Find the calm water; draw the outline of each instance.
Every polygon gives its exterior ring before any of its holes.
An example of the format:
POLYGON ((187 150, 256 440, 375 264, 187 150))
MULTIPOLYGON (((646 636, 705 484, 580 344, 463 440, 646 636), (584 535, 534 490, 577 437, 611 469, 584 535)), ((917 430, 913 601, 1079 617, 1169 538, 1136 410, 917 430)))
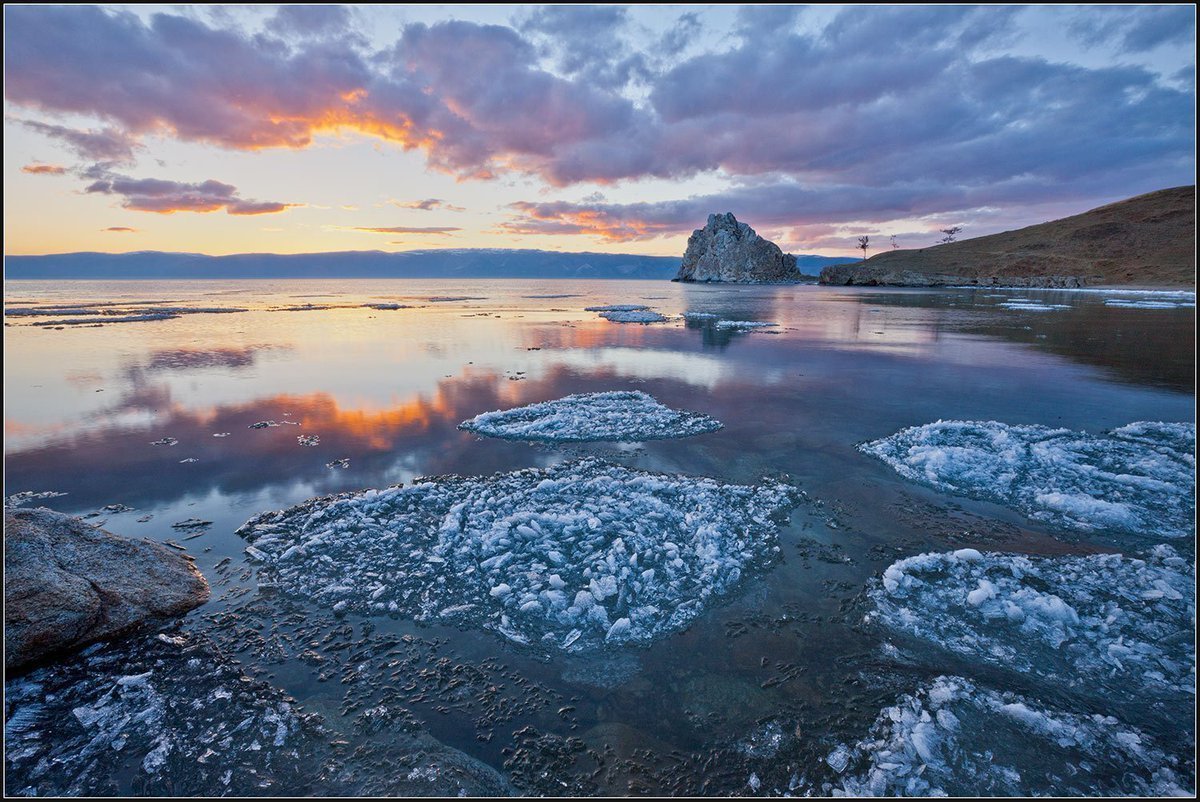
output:
MULTIPOLYGON (((507 713, 486 719, 441 684, 406 698, 409 711, 437 738, 507 772, 524 791, 745 793, 748 773, 758 771, 767 793, 799 770, 814 784, 828 778, 820 758, 839 742, 859 737, 885 704, 914 685, 914 672, 884 661, 875 635, 860 630, 863 585, 900 556, 966 546, 1041 554, 1117 551, 1130 544, 1054 533, 1010 510, 915 487, 853 446, 936 419, 988 419, 1099 431, 1137 420, 1194 421, 1195 309, 1120 309, 1089 293, 983 290, 930 291, 799 287, 703 287, 659 282, 313 281, 278 282, 7 282, 7 304, 160 300, 170 305, 244 307, 248 312, 59 330, 10 317, 5 333, 5 492, 60 490, 46 505, 81 516, 118 503, 135 511, 91 518, 115 533, 178 541, 189 534, 169 526, 188 517, 213 521, 211 529, 185 543, 214 587, 213 601, 190 615, 185 626, 210 633, 256 674, 285 689, 353 742, 353 711, 399 683, 368 655, 371 635, 400 632, 428 645, 430 672, 445 658, 512 700, 507 713), (606 659, 542 658, 489 633, 415 625, 404 620, 341 618, 259 589, 235 529, 253 515, 322 494, 390 485, 430 474, 482 474, 547 464, 590 452, 639 468, 747 483, 785 473, 815 500, 797 509, 781 535, 782 556, 681 635, 606 659), (478 438, 455 427, 478 413, 586 391, 643 389, 665 404, 710 414, 726 424, 722 431, 686 439, 630 445, 552 447, 478 438), (648 326, 607 322, 584 306, 640 302, 671 316, 688 311, 781 324, 775 332, 730 333, 681 320, 648 326), (330 666, 300 659, 301 650, 342 628, 362 680, 359 691, 330 666), (746 742, 765 726, 784 726, 791 744, 765 771, 746 742), (1018 297, 1070 307, 1045 311, 1013 310, 998 305, 1018 297), (302 424, 250 431, 249 424, 273 418, 302 424), (415 307, 379 311, 350 305, 389 301, 415 307), (296 433, 320 435, 319 447, 299 447, 296 433), (303 303, 347 308, 272 311, 303 303), (149 445, 163 436, 179 440, 174 447, 149 445), (325 466, 348 457, 344 470, 325 466)), ((1194 738, 1193 719, 1173 733, 1194 738)))

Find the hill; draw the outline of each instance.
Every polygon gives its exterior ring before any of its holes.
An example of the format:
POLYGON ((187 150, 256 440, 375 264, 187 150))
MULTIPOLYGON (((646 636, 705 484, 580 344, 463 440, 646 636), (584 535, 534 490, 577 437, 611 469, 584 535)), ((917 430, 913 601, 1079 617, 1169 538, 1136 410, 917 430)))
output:
MULTIPOLYGON (((149 251, 115 254, 86 252, 31 256, 6 256, 4 265, 5 279, 273 279, 296 278, 485 278, 670 279, 681 264, 678 257, 497 249, 447 249, 402 252, 362 251, 303 254, 239 254, 223 256, 149 251)), ((796 260, 802 271, 815 275, 820 268, 840 260, 818 256, 799 256, 796 260)))
POLYGON ((863 261, 826 267, 819 278, 822 284, 924 286, 978 284, 1063 287, 1094 285, 1196 286, 1195 213, 1195 185, 1160 190, 1096 208, 1081 214, 1019 229, 917 250, 892 250, 863 261))

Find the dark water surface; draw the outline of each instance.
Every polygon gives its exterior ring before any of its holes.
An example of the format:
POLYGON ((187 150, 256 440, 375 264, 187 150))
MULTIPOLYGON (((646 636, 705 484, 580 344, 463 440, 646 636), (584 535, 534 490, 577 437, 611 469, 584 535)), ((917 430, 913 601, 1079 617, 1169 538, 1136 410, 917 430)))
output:
MULTIPOLYGON (((641 281, 309 281, 279 282, 7 282, 8 305, 153 300, 176 306, 236 306, 250 311, 80 328, 36 327, 9 315, 5 332, 5 491, 64 491, 45 506, 84 516, 116 503, 135 509, 88 519, 120 534, 182 542, 214 587, 213 601, 188 616, 184 628, 210 636, 252 673, 283 689, 354 744, 361 712, 388 699, 435 737, 506 773, 519 790, 532 793, 750 793, 752 772, 763 793, 814 788, 834 777, 823 759, 835 745, 861 736, 883 706, 924 674, 886 660, 876 635, 861 629, 864 585, 896 559, 925 551, 964 548, 1048 554, 1133 550, 1146 544, 1058 533, 998 505, 953 497, 907 482, 854 445, 937 419, 987 420, 1101 431, 1135 421, 1194 421, 1195 308, 1149 309, 1106 305, 1102 294, 1054 291, 692 286, 641 281), (545 658, 488 632, 346 616, 259 587, 236 528, 258 512, 287 507, 319 494, 386 486, 439 474, 481 475, 556 462, 593 453, 645 470, 707 476, 738 484, 784 474, 810 495, 780 534, 782 554, 684 632, 647 647, 594 657, 545 658), (635 444, 555 447, 479 438, 455 427, 478 413, 584 392, 643 389, 663 403, 715 416, 726 428, 697 437, 635 444), (707 323, 616 324, 582 310, 586 305, 642 303, 673 317, 689 311, 780 324, 770 331, 729 332, 707 323), (213 522, 199 534, 170 526, 189 517, 213 522), (1067 308, 1006 309, 1015 298, 1067 308), (299 423, 257 430, 246 427, 266 419, 299 423), (395 662, 397 636, 407 636, 405 663, 395 662), (394 311, 355 307, 374 303, 408 304, 394 311), (340 308, 273 312, 303 303, 340 308), (300 446, 297 434, 319 435, 318 447, 300 446)), ((1163 735, 1194 739, 1194 718, 1163 735)))

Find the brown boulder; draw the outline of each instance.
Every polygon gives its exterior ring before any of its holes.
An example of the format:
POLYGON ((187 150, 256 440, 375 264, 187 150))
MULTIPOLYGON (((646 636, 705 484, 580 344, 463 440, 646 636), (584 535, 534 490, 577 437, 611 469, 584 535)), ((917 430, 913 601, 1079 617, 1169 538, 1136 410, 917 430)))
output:
POLYGON ((180 615, 207 601, 210 588, 191 557, 149 540, 133 540, 90 526, 80 519, 44 508, 5 511, 4 534, 5 665, 7 669, 19 668, 54 654, 125 634, 153 621, 180 615))

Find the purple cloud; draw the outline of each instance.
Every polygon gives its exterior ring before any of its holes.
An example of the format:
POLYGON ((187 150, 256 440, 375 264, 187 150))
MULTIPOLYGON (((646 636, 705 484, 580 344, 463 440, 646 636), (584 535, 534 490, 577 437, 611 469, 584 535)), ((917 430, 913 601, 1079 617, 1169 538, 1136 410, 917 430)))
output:
POLYGON ((236 186, 213 180, 196 183, 188 183, 159 179, 137 179, 113 174, 94 182, 85 188, 84 192, 121 196, 121 206, 129 210, 165 214, 180 212, 207 213, 223 209, 231 215, 253 215, 277 213, 297 204, 249 201, 238 197, 236 186))
POLYGON ((131 164, 134 160, 134 152, 140 145, 136 138, 115 128, 108 128, 96 130, 81 130, 29 120, 24 120, 21 124, 32 130, 63 142, 82 158, 93 161, 114 164, 131 164))
MULTIPOLYGON (((703 27, 698 16, 684 13, 661 38, 661 53, 640 53, 631 46, 629 13, 621 7, 556 7, 532 11, 517 28, 460 21, 406 25, 393 45, 372 53, 339 7, 284 7, 259 34, 166 12, 148 19, 92 6, 14 6, 6 10, 6 91, 9 103, 50 113, 93 115, 121 135, 128 150, 141 134, 158 134, 236 149, 307 148, 321 132, 350 128, 424 153, 430 166, 461 178, 490 179, 509 171, 534 175, 553 186, 717 174, 735 186, 717 197, 678 200, 652 208, 533 203, 515 208, 506 230, 603 232, 600 236, 639 238, 695 227, 678 215, 743 208, 734 203, 709 209, 707 201, 744 201, 786 230, 840 221, 1062 202, 1090 203, 1195 180, 1194 69, 1170 77, 1118 62, 1098 68, 1004 53, 1020 15, 1041 12, 1004 7, 870 7, 839 10, 818 30, 793 8, 744 8, 717 51, 691 47, 703 27)), ((1080 10, 1074 34, 1139 52, 1194 35, 1194 12, 1161 7, 1080 10)), ((178 196, 234 213, 267 213, 287 206, 225 198, 196 184, 178 196)), ((157 196, 133 193, 134 208, 154 207, 157 196)), ((1068 36, 1068 17, 1047 15, 1068 36)))

